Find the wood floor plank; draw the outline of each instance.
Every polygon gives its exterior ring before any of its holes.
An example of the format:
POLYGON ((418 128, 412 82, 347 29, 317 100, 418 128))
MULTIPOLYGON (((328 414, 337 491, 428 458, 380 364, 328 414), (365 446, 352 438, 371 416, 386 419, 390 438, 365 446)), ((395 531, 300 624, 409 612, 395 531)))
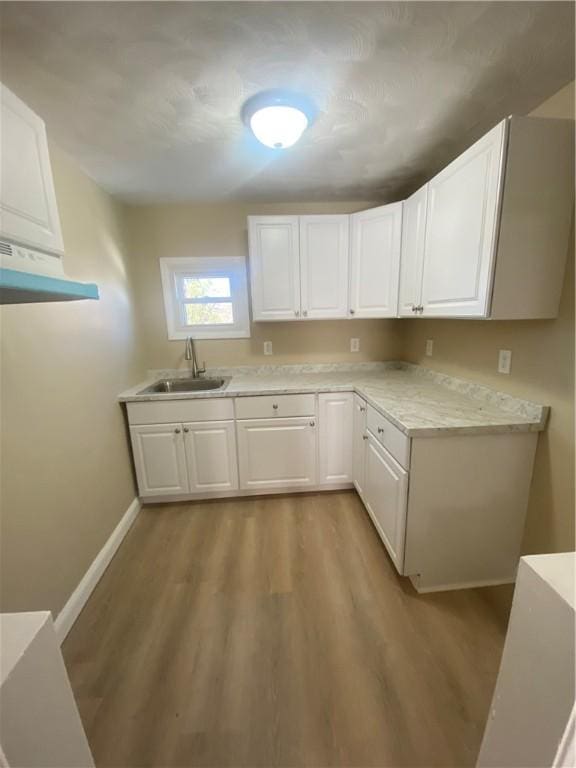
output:
POLYGON ((278 767, 464 767, 474 765, 503 647, 503 630, 478 590, 418 595, 407 580, 398 576, 358 497, 352 491, 158 506, 144 508, 65 642, 63 653, 98 768, 143 766, 278 767))

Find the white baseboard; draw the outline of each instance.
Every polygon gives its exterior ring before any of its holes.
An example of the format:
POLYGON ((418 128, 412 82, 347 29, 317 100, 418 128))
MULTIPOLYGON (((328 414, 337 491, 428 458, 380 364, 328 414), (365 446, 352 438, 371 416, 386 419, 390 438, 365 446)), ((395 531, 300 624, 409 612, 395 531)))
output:
POLYGON ((54 625, 60 643, 63 642, 119 547, 134 521, 141 508, 140 500, 136 497, 132 502, 114 530, 88 569, 78 585, 55 620, 54 625))
POLYGON ((504 577, 500 579, 482 580, 463 582, 459 582, 447 584, 439 584, 423 586, 419 585, 419 576, 409 576, 413 586, 419 594, 425 594, 433 592, 446 591, 475 588, 498 586, 506 584, 511 584, 515 583, 515 577, 504 577))

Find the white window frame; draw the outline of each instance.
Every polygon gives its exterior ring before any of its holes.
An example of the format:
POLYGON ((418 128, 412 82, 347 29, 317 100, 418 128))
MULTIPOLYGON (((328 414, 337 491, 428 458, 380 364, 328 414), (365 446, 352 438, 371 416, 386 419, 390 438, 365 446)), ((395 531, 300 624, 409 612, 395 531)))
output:
POLYGON ((195 339, 215 339, 250 338, 250 324, 245 260, 241 257, 162 257, 160 261, 160 265, 168 338, 172 340, 181 340, 191 337, 195 339), (229 277, 234 320, 234 324, 188 325, 182 323, 182 303, 178 293, 177 277, 184 275, 192 277, 229 277))

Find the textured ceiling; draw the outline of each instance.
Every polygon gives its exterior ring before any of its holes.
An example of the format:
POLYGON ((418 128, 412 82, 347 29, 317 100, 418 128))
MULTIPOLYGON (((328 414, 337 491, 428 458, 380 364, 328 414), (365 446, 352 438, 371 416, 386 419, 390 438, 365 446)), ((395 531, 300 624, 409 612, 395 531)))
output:
POLYGON ((574 4, 567 2, 261 2, 143 2, 111 3, 5 2, 1 3, 2 80, 46 120, 51 138, 69 153, 102 187, 128 201, 223 200, 393 199, 415 187, 506 114, 526 112, 574 77, 574 4), (241 105, 251 94, 274 86, 302 90, 314 99, 321 114, 298 146, 281 153, 259 147, 239 121, 241 105))

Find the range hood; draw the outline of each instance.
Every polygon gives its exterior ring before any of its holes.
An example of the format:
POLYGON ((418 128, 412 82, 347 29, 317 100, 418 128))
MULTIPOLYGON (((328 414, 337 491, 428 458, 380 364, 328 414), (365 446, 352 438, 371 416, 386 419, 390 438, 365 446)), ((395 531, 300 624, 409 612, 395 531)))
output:
POLYGON ((11 243, 0 239, 0 304, 15 304, 95 299, 99 298, 98 288, 96 284, 79 282, 68 279, 63 270, 61 257, 11 243))

